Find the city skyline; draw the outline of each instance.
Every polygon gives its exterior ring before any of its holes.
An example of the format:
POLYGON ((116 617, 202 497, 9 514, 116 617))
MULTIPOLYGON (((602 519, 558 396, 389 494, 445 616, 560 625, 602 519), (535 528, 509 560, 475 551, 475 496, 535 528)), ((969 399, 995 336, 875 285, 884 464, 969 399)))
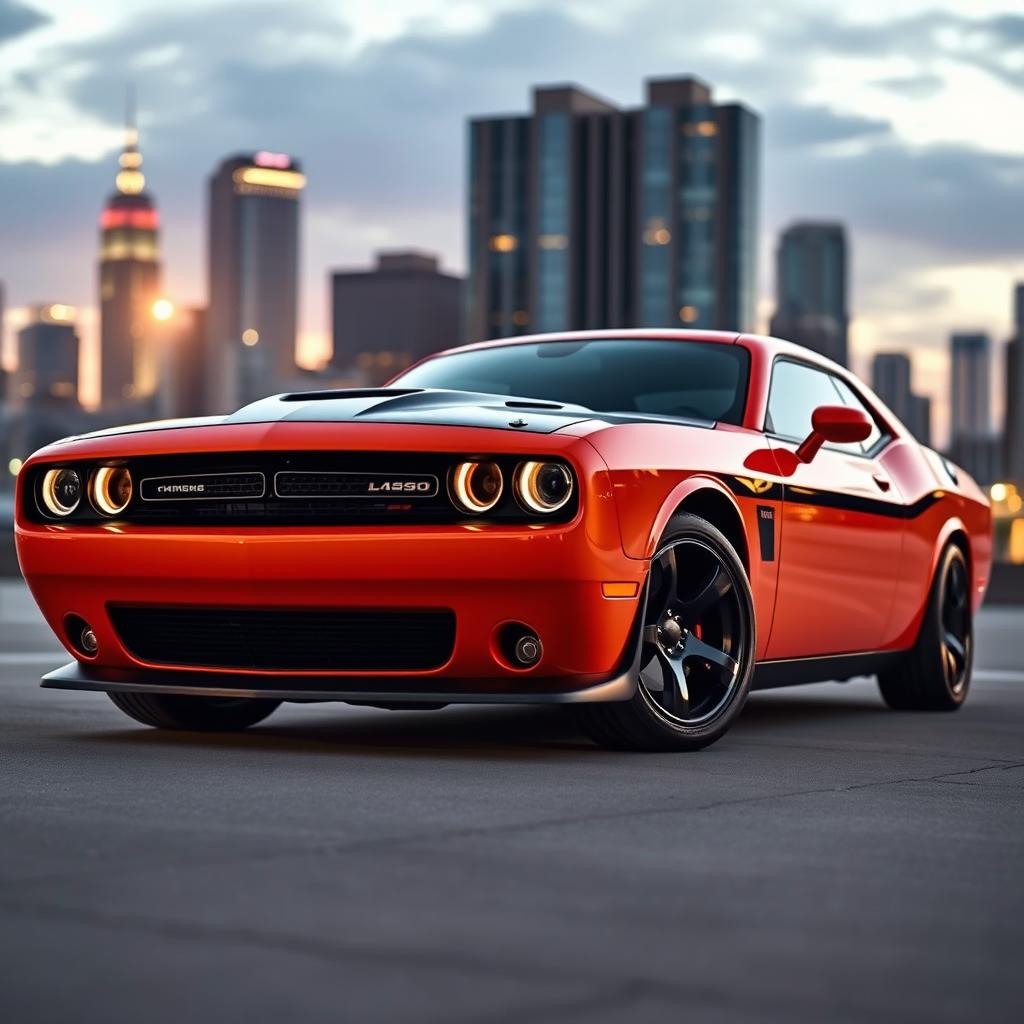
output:
POLYGON ((72 15, 68 4, 0 5, 0 37, 9 83, 0 178, 0 219, 20 241, 18 265, 0 267, 8 283, 9 337, 18 328, 23 308, 36 300, 74 303, 87 354, 94 346, 96 323, 90 261, 97 199, 106 189, 120 144, 120 99, 128 75, 138 82, 150 180, 163 208, 166 290, 181 306, 203 303, 202 180, 226 152, 270 146, 302 157, 310 179, 299 356, 326 358, 330 314, 325 271, 340 264, 364 262, 376 248, 416 246, 438 251, 447 267, 464 270, 461 205, 466 118, 522 106, 532 84, 575 79, 624 106, 636 102, 640 78, 691 71, 715 83, 717 99, 746 101, 764 114, 765 142, 760 303, 762 329, 773 304, 770 251, 783 224, 796 219, 836 218, 848 225, 854 255, 851 297, 853 365, 864 376, 873 351, 913 347, 920 388, 938 399, 937 435, 946 399, 947 345, 951 331, 985 330, 1000 345, 1010 333, 1009 284, 1024 274, 1012 219, 1001 214, 1020 187, 1023 147, 1000 128, 1022 84, 1012 60, 1019 23, 1005 3, 914 5, 895 16, 879 3, 865 4, 855 25, 790 2, 781 18, 756 12, 739 20, 734 3, 682 25, 667 3, 617 4, 600 19, 583 20, 566 5, 541 12, 510 3, 460 23, 448 4, 417 4, 430 23, 411 21, 411 7, 377 22, 370 13, 263 5, 277 34, 296 43, 279 68, 260 62, 261 34, 247 50, 243 87, 225 93, 217 72, 234 53, 234 31, 248 4, 192 4, 180 14, 138 1, 112 14, 72 15), (802 43, 801 68, 777 65, 771 42, 802 43), (73 89, 61 72, 63 59, 79 68, 73 89), (185 101, 174 84, 185 76, 195 84, 185 101))

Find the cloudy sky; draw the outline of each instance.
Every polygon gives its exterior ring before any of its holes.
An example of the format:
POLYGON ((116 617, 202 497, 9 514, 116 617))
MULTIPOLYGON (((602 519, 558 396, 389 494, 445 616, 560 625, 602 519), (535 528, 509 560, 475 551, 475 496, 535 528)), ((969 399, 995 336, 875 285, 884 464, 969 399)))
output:
POLYGON ((449 268, 463 269, 464 122, 467 115, 526 110, 531 83, 575 81, 624 105, 640 103, 643 77, 695 72, 712 84, 719 99, 742 99, 765 116, 763 203, 762 310, 766 324, 771 305, 771 251, 778 228, 795 218, 838 217, 849 225, 853 251, 854 346, 859 370, 878 348, 914 347, 918 387, 943 399, 947 388, 945 346, 951 328, 983 328, 1002 341, 1010 329, 1010 286, 1024 274, 1024 13, 1014 0, 862 0, 854 6, 816 0, 716 0, 712 4, 673 0, 378 0, 373 3, 263 0, 132 0, 86 5, 77 0, 0 0, 0 273, 12 307, 55 300, 80 306, 87 345, 94 335, 96 221, 116 169, 126 82, 136 83, 147 180, 163 214, 167 292, 182 303, 204 300, 202 223, 205 176, 231 151, 274 149, 299 155, 309 178, 304 218, 302 352, 311 361, 322 352, 328 318, 326 276, 330 267, 365 263, 376 247, 413 245, 438 250, 449 268))

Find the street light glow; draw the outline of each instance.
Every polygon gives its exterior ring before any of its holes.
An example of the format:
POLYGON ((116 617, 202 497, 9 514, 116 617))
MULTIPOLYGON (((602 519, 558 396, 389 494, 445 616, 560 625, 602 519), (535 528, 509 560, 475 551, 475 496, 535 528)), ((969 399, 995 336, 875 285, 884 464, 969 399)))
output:
POLYGON ((155 319, 159 321, 167 321, 174 315, 174 306, 172 302, 165 298, 161 298, 154 302, 152 308, 152 314, 155 319))

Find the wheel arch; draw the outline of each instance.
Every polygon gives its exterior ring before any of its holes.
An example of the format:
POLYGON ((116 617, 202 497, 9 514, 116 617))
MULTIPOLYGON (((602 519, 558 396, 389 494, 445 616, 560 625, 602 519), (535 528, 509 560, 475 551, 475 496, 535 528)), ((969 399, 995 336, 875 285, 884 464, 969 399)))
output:
POLYGON ((746 571, 750 572, 750 554, 743 517, 734 498, 720 482, 710 477, 690 477, 671 492, 664 504, 653 526, 646 553, 647 557, 652 556, 669 520, 676 514, 685 512, 703 518, 722 532, 736 550, 746 571))
POLYGON ((940 559, 946 547, 952 544, 958 547, 964 555, 967 565, 969 580, 973 580, 974 567, 969 532, 963 522, 957 516, 947 520, 940 531, 937 540, 932 556, 932 564, 929 582, 929 588, 934 579, 940 559))

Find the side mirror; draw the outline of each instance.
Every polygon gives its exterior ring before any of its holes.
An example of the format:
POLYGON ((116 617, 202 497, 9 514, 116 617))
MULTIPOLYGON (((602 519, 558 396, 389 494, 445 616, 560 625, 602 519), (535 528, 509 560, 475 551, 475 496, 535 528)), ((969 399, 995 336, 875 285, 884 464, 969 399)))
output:
POLYGON ((866 439, 871 433, 871 421, 863 410, 845 406, 821 406, 814 410, 812 416, 812 431, 795 452, 797 457, 802 463, 809 463, 814 457, 825 442, 841 444, 855 443, 866 439))

